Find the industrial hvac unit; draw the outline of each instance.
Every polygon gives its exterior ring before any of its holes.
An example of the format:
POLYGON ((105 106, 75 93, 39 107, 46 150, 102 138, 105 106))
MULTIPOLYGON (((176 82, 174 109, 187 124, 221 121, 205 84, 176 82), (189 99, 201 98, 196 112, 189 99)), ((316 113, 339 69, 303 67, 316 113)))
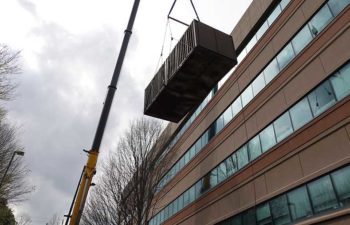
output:
POLYGON ((226 74, 231 69, 237 64, 237 60, 233 41, 231 36, 215 29, 196 20, 194 20, 190 25, 167 58, 145 90, 144 111, 146 115, 174 122, 178 122, 189 112, 199 105, 213 88, 226 74))

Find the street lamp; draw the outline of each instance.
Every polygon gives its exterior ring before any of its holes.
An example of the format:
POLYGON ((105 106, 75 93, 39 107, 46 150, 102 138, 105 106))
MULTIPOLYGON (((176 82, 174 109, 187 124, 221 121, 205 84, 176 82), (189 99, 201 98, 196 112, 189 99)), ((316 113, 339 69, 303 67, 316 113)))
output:
POLYGON ((22 151, 14 151, 10 161, 2 178, 0 183, 0 187, 2 187, 3 181, 4 181, 8 171, 11 165, 15 155, 24 156, 25 153, 22 151))

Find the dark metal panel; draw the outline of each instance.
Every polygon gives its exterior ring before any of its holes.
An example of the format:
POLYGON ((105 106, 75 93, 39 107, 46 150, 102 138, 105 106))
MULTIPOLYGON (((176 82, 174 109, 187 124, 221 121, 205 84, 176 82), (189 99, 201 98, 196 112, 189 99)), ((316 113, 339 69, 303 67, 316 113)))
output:
POLYGON ((188 28, 157 73, 145 90, 145 95, 144 114, 174 122, 180 121, 187 113, 200 104, 210 91, 225 74, 237 63, 234 45, 231 36, 226 34, 200 22, 194 20, 188 28))

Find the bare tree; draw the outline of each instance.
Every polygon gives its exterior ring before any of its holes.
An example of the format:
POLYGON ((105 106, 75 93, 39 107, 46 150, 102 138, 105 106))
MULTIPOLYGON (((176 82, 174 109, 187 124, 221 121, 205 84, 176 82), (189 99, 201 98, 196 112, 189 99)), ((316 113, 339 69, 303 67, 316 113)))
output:
POLYGON ((16 225, 28 225, 32 224, 32 221, 29 215, 25 214, 24 214, 20 216, 18 216, 20 217, 16 219, 16 225))
POLYGON ((19 51, 15 52, 11 51, 11 50, 7 45, 3 44, 0 43, 0 100, 9 100, 13 91, 16 86, 16 85, 13 81, 13 79, 9 76, 15 74, 16 74, 20 72, 19 59, 18 61, 20 52, 19 51))
POLYGON ((11 164, 5 177, 4 178, 4 174, 15 151, 22 151, 23 147, 21 146, 16 138, 16 131, 15 127, 11 126, 7 123, 5 119, 0 117, 0 178, 3 178, 3 181, 0 185, 0 199, 5 199, 9 202, 18 202, 24 200, 26 195, 35 189, 26 182, 29 171, 24 164, 21 157, 15 157, 11 164))
MULTIPOLYGON (((10 125, 6 120, 6 112, 0 105, 0 178, 2 182, 0 185, 0 199, 4 199, 8 202, 17 202, 25 199, 23 197, 34 189, 25 182, 29 171, 25 166, 21 160, 21 158, 15 157, 5 177, 3 176, 15 151, 22 151, 23 149, 16 137, 16 128, 10 125)), ((9 100, 12 92, 16 86, 11 75, 20 72, 19 61, 18 63, 19 56, 19 52, 14 52, 6 45, 0 43, 0 100, 9 100)))
POLYGON ((49 222, 46 223, 46 225, 59 225, 62 223, 60 222, 61 220, 57 213, 53 215, 49 221, 49 222))
POLYGON ((160 160, 161 153, 159 150, 167 138, 166 132, 161 135, 163 128, 162 123, 149 119, 140 119, 131 123, 130 127, 120 140, 116 151, 110 154, 108 159, 103 164, 103 172, 97 181, 97 184, 92 191, 86 206, 82 219, 83 224, 88 225, 100 225, 104 224, 117 225, 142 225, 147 223, 147 218, 153 209, 158 199, 154 196, 161 196, 156 194, 158 185, 165 168, 166 160, 160 160))

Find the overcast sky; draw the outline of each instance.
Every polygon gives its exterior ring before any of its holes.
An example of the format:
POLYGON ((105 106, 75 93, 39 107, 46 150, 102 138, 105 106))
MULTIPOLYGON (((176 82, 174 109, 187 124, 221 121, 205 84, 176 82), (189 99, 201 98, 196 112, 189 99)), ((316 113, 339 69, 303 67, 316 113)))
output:
MULTIPOLYGON (((0 0, 0 43, 8 44, 13 50, 21 50, 22 73, 16 77, 18 87, 15 100, 3 104, 9 111, 8 115, 11 122, 19 127, 19 139, 27 152, 23 158, 31 171, 28 179, 36 188, 27 201, 13 206, 16 216, 27 214, 33 219, 33 225, 45 224, 56 213, 62 218, 68 211, 86 156, 81 149, 90 149, 102 106, 115 64, 133 1, 109 0, 0 0)), ((101 149, 102 157, 110 151, 115 151, 119 135, 127 126, 130 120, 143 115, 143 90, 154 75, 159 58, 166 26, 166 18, 173 0, 142 0, 140 5, 128 50, 124 63, 117 90, 101 149)), ((193 0, 201 21, 229 34, 252 0, 193 0)), ((195 16, 188 0, 178 0, 171 16, 189 23, 195 16)), ((181 25, 170 23, 175 39, 181 38, 181 25)), ((170 37, 168 28, 165 50, 170 50, 169 42, 170 37)))

